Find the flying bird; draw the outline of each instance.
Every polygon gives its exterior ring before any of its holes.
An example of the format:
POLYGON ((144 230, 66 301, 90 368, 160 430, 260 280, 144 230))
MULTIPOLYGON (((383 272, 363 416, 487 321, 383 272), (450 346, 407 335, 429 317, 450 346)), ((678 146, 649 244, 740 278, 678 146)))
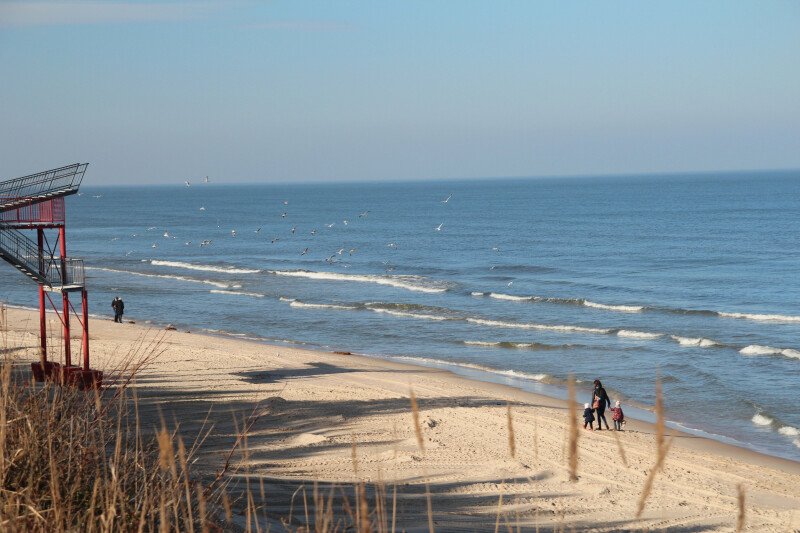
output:
POLYGON ((441 231, 442 227, 443 227, 443 223, 441 223, 434 229, 437 231, 441 231))
POLYGON ((301 253, 300 255, 302 256, 307 254, 309 250, 309 248, 305 248, 301 253))
POLYGON ((204 183, 209 183, 209 177, 207 176, 205 176, 203 180, 204 183))
POLYGON ((231 231, 231 235, 232 237, 236 237, 237 233, 235 229, 234 229, 232 230, 231 231))
POLYGON ((185 185, 186 187, 190 187, 191 185, 190 181, 186 180, 185 181, 185 185))
POLYGON ((367 210, 359 214, 359 218, 366 218, 370 212, 371 211, 367 210))
POLYGON ((206 210, 205 206, 201 206, 199 209, 200 211, 204 211, 206 210))
POLYGON ((453 195, 449 195, 448 197, 441 201, 441 203, 448 203, 452 196, 453 195))
POLYGON ((295 234, 296 228, 296 226, 293 226, 291 229, 291 233, 294 234, 295 234))
POLYGON ((260 227, 255 230, 254 229, 254 233, 259 234, 262 228, 263 227, 260 227))

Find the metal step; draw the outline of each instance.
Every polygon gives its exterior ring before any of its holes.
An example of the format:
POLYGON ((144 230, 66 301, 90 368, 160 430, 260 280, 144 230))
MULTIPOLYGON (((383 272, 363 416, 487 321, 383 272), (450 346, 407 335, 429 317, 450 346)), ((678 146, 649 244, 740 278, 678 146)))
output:
POLYGON ((36 282, 51 287, 61 287, 68 286, 72 288, 85 286, 85 278, 83 260, 79 259, 63 259, 46 256, 39 251, 37 244, 22 233, 0 222, 0 257, 36 282))

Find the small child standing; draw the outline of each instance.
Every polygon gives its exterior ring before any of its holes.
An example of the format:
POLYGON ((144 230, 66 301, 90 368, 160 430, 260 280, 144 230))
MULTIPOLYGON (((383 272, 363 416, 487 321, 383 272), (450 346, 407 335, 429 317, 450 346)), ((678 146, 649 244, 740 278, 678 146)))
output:
POLYGON ((624 416, 623 412, 621 408, 620 401, 615 401, 615 407, 611 408, 613 422, 616 431, 622 431, 622 426, 624 422, 624 416))
POLYGON ((584 403, 584 411, 583 415, 584 423, 584 429, 587 429, 588 424, 588 429, 593 431, 593 423, 595 419, 592 408, 589 403, 584 403))

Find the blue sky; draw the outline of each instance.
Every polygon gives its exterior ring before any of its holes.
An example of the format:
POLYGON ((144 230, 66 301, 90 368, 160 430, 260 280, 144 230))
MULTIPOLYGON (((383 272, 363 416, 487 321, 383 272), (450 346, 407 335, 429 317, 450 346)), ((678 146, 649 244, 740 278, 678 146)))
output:
POLYGON ((0 178, 8 178, 76 161, 91 162, 87 183, 176 183, 209 175, 217 182, 383 180, 656 173, 663 172, 800 168, 800 1, 607 2, 480 2, 476 1, 318 2, 288 1, 258 2, 0 2, 0 178))

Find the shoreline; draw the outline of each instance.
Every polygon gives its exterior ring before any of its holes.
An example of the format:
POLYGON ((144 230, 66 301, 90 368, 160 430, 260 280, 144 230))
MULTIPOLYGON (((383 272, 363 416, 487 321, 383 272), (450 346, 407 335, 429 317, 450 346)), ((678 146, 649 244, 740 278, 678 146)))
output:
MULTIPOLYGON (((505 386, 513 390, 564 402, 566 406, 567 396, 566 383, 552 383, 510 371, 465 363, 405 355, 355 353, 347 351, 349 356, 401 364, 420 369, 434 368, 446 371, 464 379, 481 383, 505 386)), ((346 348, 339 350, 314 343, 290 339, 286 340, 272 339, 248 334, 202 328, 192 334, 275 347, 304 350, 328 354, 338 354, 346 348)), ((800 465, 800 461, 787 456, 760 449, 756 445, 702 429, 687 426, 667 418, 664 423, 671 431, 715 442, 768 457, 783 460, 800 465)), ((626 419, 635 420, 653 427, 655 420, 653 407, 623 396, 623 403, 626 419)), ((178 331, 190 332, 191 325, 183 324, 153 322, 149 320, 141 321, 128 318, 126 324, 149 329, 162 330, 171 325, 178 331)), ((584 382, 576 381, 576 398, 579 404, 590 400, 590 394, 581 391, 579 387, 584 382)), ((31 312, 39 312, 34 308, 14 304, 2 303, 8 308, 31 312)), ((107 322, 113 322, 110 317, 100 314, 90 314, 90 318, 107 322)))
MULTIPOLYGON (((357 482, 395 484, 399 494, 398 526, 408 531, 427 530, 424 491, 430 485, 437 531, 482 531, 494 528, 500 494, 505 502, 502 513, 507 519, 552 531, 565 524, 579 530, 613 531, 688 527, 692 530, 732 531, 737 511, 736 486, 746 487, 748 526, 760 531, 785 531, 800 527, 800 463, 668 429, 674 440, 641 518, 636 520, 636 504, 655 459, 654 425, 630 419, 624 432, 579 430, 579 482, 568 481, 565 443, 570 423, 566 401, 500 384, 478 381, 444 370, 370 356, 269 345, 260 341, 95 320, 91 326, 93 367, 106 370, 157 338, 158 357, 140 373, 135 384, 143 427, 156 431, 163 417, 177 425, 185 436, 198 435, 208 415, 215 431, 204 443, 198 471, 212 477, 242 419, 258 409, 265 413, 248 437, 250 474, 266 481, 272 516, 287 515, 296 491, 318 482, 345 486, 357 482), (409 399, 411 389, 417 397, 424 449, 419 450, 409 399), (510 456, 508 409, 512 411, 516 456, 510 456)), ((38 342, 38 316, 33 312, 9 307, 3 336, 21 362, 35 361, 38 342)), ((49 327, 57 342, 56 317, 48 317, 49 327)))

